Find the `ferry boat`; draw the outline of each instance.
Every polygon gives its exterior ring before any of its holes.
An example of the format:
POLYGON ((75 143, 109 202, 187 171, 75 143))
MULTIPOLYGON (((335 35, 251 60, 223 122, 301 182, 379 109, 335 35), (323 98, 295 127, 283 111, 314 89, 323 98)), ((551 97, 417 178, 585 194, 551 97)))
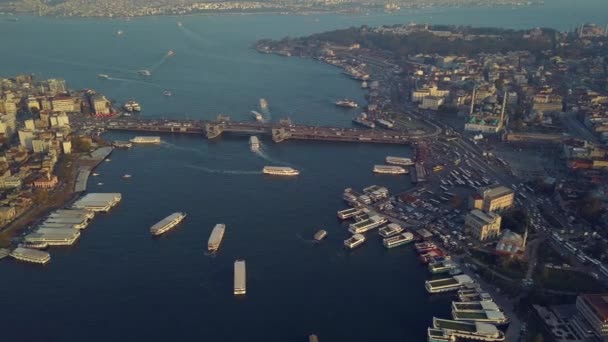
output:
POLYGON ((457 295, 459 300, 462 302, 466 302, 489 301, 493 301, 493 299, 489 293, 485 292, 478 288, 478 289, 469 290, 461 289, 459 290, 457 295))
POLYGON ((163 93, 163 95, 168 97, 172 96, 172 92, 169 90, 164 90, 163 93))
POLYGON ((442 250, 438 249, 434 249, 425 253, 422 253, 419 258, 422 264, 427 264, 435 260, 440 257, 445 257, 445 256, 442 250))
POLYGON ((295 176, 299 175, 299 171, 290 167, 269 166, 265 166, 262 171, 265 174, 273 175, 286 176, 295 176))
POLYGON ((339 218, 343 220, 353 217, 362 213, 362 212, 360 209, 356 208, 351 208, 343 210, 337 212, 338 219, 339 218))
POLYGON ((430 242, 423 242, 419 243, 416 243, 415 246, 416 250, 420 253, 423 253, 428 252, 432 250, 437 249, 437 247, 434 243, 430 242))
POLYGON ((262 97, 259 101, 259 105, 260 109, 265 110, 267 110, 269 106, 267 100, 263 98, 262 97))
POLYGON ((137 136, 129 140, 131 143, 150 144, 157 144, 161 143, 161 138, 158 136, 137 136))
POLYGON ((344 241, 345 248, 346 247, 350 249, 353 249, 362 244, 365 242, 365 237, 361 234, 354 234, 349 238, 345 240, 344 241))
POLYGON ((260 147, 259 138, 258 140, 257 136, 251 136, 249 140, 250 146, 251 151, 255 152, 259 151, 260 147))
POLYGON ((408 171, 404 168, 400 166, 390 165, 375 165, 373 169, 374 174, 375 173, 384 174, 388 174, 399 175, 408 173, 408 171))
POLYGON ((242 295, 246 294, 246 265, 245 260, 236 260, 234 264, 234 295, 242 295))
POLYGON ((500 307, 492 301, 486 301, 464 302, 457 302, 455 300, 452 304, 452 310, 454 311, 465 312, 472 311, 472 312, 485 310, 488 311, 501 311, 500 307))
POLYGON ((386 156, 385 160, 387 164, 395 165, 408 166, 413 166, 414 162, 409 158, 396 157, 392 156, 386 156))
POLYGON ((150 232, 154 235, 160 235, 168 231, 176 226, 186 217, 186 213, 181 212, 177 212, 168 216, 162 220, 155 224, 150 228, 150 232))
POLYGON ((255 120, 259 122, 263 122, 264 120, 264 118, 262 114, 254 110, 250 112, 253 114, 255 120))
POLYGON ((459 339, 472 340, 478 340, 492 342, 500 342, 505 340, 505 336, 503 332, 498 329, 495 325, 479 322, 473 323, 442 319, 434 317, 433 320, 433 326, 435 329, 442 330, 446 336, 453 340, 459 339))
POLYGON ((99 173, 93 173, 92 176, 96 177, 100 175, 99 173))
POLYGON ((368 88, 368 83, 365 81, 364 80, 361 84, 361 88, 365 89, 368 88))
POLYGON ((360 115, 353 119, 353 123, 369 128, 375 128, 375 126, 374 122, 370 121, 368 118, 366 113, 361 113, 360 115))
POLYGON ((24 241, 18 245, 18 247, 25 248, 42 250, 48 248, 49 244, 45 242, 30 242, 24 241))
POLYGON ((384 238, 388 238, 395 235, 403 232, 404 230, 400 225, 393 223, 391 223, 379 229, 379 234, 384 238))
POLYGON ((499 326, 503 326, 509 324, 509 320, 502 311, 486 310, 480 310, 478 311, 452 311, 452 318, 457 321, 474 322, 480 322, 492 324, 499 326))
POLYGON ((475 282, 467 275, 458 275, 452 277, 434 280, 429 280, 425 282, 425 287, 428 293, 439 293, 444 292, 455 291, 464 286, 469 284, 473 284, 475 282))
POLYGON ((50 254, 46 252, 34 249, 19 247, 15 248, 10 254, 13 258, 19 260, 33 263, 46 264, 50 261, 50 254))
POLYGON ((213 252, 217 251, 218 250, 224 235, 226 226, 224 225, 226 224, 216 224, 213 229, 211 234, 208 240, 208 251, 213 252))
POLYGON ((320 241, 324 239, 327 235, 327 231, 325 230, 319 230, 314 234, 314 238, 316 241, 320 241))
POLYGON ((388 120, 384 119, 377 119, 376 122, 379 126, 384 127, 382 128, 390 129, 394 128, 394 123, 388 120))
POLYGON ((391 237, 383 239, 383 245, 387 248, 391 248, 399 246, 410 242, 414 240, 414 238, 413 234, 408 232, 405 232, 398 235, 391 237))
POLYGON ((130 148, 134 145, 131 142, 127 141, 115 141, 111 144, 115 147, 118 148, 130 148))
POLYGON ((30 243, 46 243, 50 246, 68 246, 72 245, 77 241, 80 236, 80 232, 76 229, 72 228, 59 228, 62 227, 68 227, 64 225, 63 226, 59 226, 51 228, 39 228, 33 233, 29 234, 25 236, 25 242, 30 243))
POLYGON ((342 99, 335 102, 336 107, 337 106, 347 108, 357 108, 358 106, 358 105, 355 101, 348 99, 342 99))
POLYGON ((378 215, 374 215, 363 221, 353 223, 349 225, 349 231, 353 234, 358 234, 363 233, 378 227, 387 222, 387 219, 378 215))
POLYGON ((110 78, 110 76, 106 74, 99 74, 96 76, 100 79, 102 79, 106 80, 110 78))
POLYGON ((444 260, 446 261, 442 261, 432 262, 427 265, 429 270, 432 274, 436 274, 447 273, 456 268, 456 264, 450 260, 444 260))
POLYGON ((137 73, 142 76, 151 76, 151 72, 149 70, 145 69, 140 69, 142 70, 138 70, 137 73))
POLYGON ((123 108, 124 109, 128 112, 139 112, 141 111, 141 107, 139 103, 135 101, 131 100, 124 103, 123 108))

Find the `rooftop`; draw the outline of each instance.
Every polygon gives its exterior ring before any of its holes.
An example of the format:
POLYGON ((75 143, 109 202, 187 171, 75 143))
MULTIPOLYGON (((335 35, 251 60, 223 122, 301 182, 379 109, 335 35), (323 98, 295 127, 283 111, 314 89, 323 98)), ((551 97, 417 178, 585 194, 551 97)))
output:
POLYGON ((604 321, 608 321, 608 293, 601 294, 582 294, 581 296, 584 301, 591 307, 592 307, 596 314, 604 321))
POLYGON ((513 194, 513 190, 505 186, 500 185, 498 186, 489 187, 482 189, 480 194, 484 198, 488 199, 492 199, 500 197, 511 194, 513 194))

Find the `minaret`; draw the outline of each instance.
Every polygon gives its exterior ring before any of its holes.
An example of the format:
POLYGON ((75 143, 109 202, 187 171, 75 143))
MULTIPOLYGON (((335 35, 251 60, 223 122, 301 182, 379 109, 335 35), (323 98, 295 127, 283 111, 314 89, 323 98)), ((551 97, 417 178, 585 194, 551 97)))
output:
POLYGON ((471 100, 470 113, 469 115, 472 115, 473 113, 475 103, 476 93, 476 87, 474 87, 471 100))
POLYGON ((526 227, 523 239, 522 249, 525 253, 526 243, 527 245, 528 231, 528 225, 526 222, 526 227))
POLYGON ((503 99, 502 108, 501 108, 500 125, 501 127, 504 123, 504 117, 506 105, 506 102, 508 97, 508 93, 509 92, 505 91, 503 99))

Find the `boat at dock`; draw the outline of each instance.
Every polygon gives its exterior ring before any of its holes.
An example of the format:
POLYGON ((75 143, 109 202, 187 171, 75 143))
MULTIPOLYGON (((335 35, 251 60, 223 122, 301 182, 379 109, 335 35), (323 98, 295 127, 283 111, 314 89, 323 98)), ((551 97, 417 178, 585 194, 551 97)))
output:
POLYGON ((34 249, 19 247, 15 248, 10 254, 15 259, 28 262, 42 264, 47 264, 51 260, 50 253, 34 249))
POLYGON ((387 164, 405 166, 413 166, 414 162, 409 158, 397 157, 391 156, 387 156, 385 160, 387 164))
POLYGON ((394 128, 394 122, 391 121, 387 119, 377 119, 376 122, 379 126, 384 127, 382 128, 390 129, 394 128))
POLYGON ((335 102, 336 107, 337 106, 345 108, 357 108, 358 106, 358 105, 355 101, 348 99, 342 99, 335 102))
POLYGON ((43 250, 49 247, 49 244, 45 242, 28 242, 24 241, 18 245, 18 247, 25 248, 41 250, 43 250))
POLYGON ((290 167, 269 166, 265 166, 262 171, 265 174, 273 175, 286 176, 295 176, 299 175, 299 171, 290 167))
POLYGON ((368 118, 366 113, 361 113, 360 115, 353 119, 353 123, 369 128, 375 128, 375 126, 374 122, 370 121, 368 118))
POLYGON ((408 170, 400 166, 390 165, 375 165, 373 169, 374 174, 375 173, 382 174, 386 174, 399 175, 408 173, 408 170))
POLYGON ((434 243, 430 242, 420 242, 422 243, 417 243, 416 242, 415 247, 418 253, 424 253, 437 249, 437 247, 434 243))
POLYGON ((339 218, 343 220, 356 216, 362 213, 362 210, 361 210, 357 208, 351 208, 343 210, 337 212, 338 219, 339 218))
POLYGON ((496 326, 491 324, 478 322, 474 323, 464 322, 452 320, 441 319, 434 317, 433 320, 433 327, 437 332, 442 331, 444 337, 448 338, 452 341, 459 339, 472 340, 478 340, 492 342, 500 342, 505 340, 505 336, 503 332, 499 330, 496 326))
POLYGON ((398 235, 383 239, 383 245, 387 248, 391 248, 406 244, 413 241, 414 239, 413 233, 405 232, 398 235))
POLYGON ((354 234, 349 238, 345 240, 344 241, 345 248, 346 247, 350 249, 353 249, 362 244, 365 242, 365 237, 361 234, 354 234))
POLYGON ((353 234, 358 234, 363 233, 378 227, 387 222, 387 219, 378 215, 374 215, 362 221, 353 223, 349 225, 349 231, 353 234))
POLYGON ((162 234, 168 231, 176 226, 186 217, 186 213, 181 212, 177 212, 168 216, 152 226, 150 229, 151 234, 157 236, 162 234))
POLYGON ((260 147, 260 145, 259 140, 257 136, 251 136, 249 140, 250 146, 250 148, 252 152, 256 152, 259 151, 260 147))
POLYGON ((445 260, 443 261, 431 262, 428 264, 428 268, 431 273, 434 274, 449 273, 451 270, 456 269, 456 265, 453 261, 449 260, 445 260))
POLYGON ((261 122, 265 121, 264 120, 263 114, 260 113, 254 110, 252 110, 251 113, 256 121, 261 122))
POLYGON ((137 136, 129 140, 131 143, 146 144, 157 144, 161 143, 161 138, 158 136, 137 136))
POLYGON ((134 145, 129 141, 115 141, 111 144, 115 147, 118 148, 130 148, 134 145))
POLYGON ((459 275, 451 277, 433 280, 429 280, 425 282, 425 287, 428 293, 439 293, 444 292, 455 291, 467 285, 474 284, 474 280, 467 275, 459 275))
POLYGON ((226 226, 224 225, 226 224, 216 224, 214 227, 208 240, 208 251, 213 252, 217 251, 218 250, 224 235, 226 226))
POLYGON ((404 230, 400 225, 393 223, 391 223, 379 229, 379 234, 384 238, 388 238, 395 235, 403 232, 404 230))
POLYGON ((236 260, 234 264, 234 295, 242 295, 246 294, 246 265, 245 260, 236 260))
POLYGON ((324 239, 327 235, 327 231, 323 230, 319 230, 314 234, 314 238, 316 241, 320 241, 324 239))

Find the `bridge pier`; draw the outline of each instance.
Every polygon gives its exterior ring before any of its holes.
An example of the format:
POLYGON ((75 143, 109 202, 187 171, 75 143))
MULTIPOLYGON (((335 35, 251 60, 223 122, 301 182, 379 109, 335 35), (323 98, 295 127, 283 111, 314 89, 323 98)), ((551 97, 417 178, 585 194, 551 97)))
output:
POLYGON ((286 131, 284 127, 280 127, 282 128, 273 128, 272 131, 272 139, 275 143, 279 143, 287 139, 291 136, 289 132, 286 131))
POLYGON ((222 126, 224 125, 207 123, 205 126, 206 137, 209 139, 213 139, 219 136, 223 133, 224 127, 222 126))

